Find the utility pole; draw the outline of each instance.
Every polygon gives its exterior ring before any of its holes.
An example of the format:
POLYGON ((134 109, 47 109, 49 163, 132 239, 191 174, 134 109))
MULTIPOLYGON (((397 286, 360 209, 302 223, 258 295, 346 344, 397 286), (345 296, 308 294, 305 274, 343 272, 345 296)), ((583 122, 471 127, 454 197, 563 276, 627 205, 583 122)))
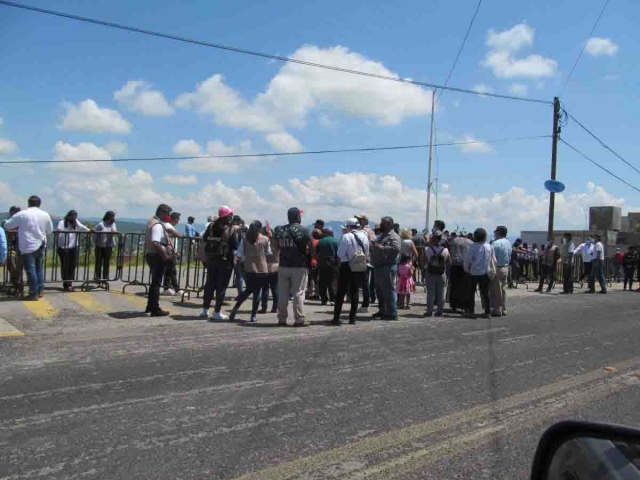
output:
POLYGON ((431 122, 430 138, 429 145, 429 153, 428 176, 427 194, 426 211, 425 229, 428 233, 430 225, 430 205, 431 197, 432 175, 432 158, 433 146, 434 124, 434 114, 435 102, 436 88, 432 92, 431 122))
MULTIPOLYGON (((559 130, 560 102, 558 97, 554 97, 553 129, 552 140, 552 152, 551 175, 551 180, 556 180, 557 154, 557 149, 559 130)), ((554 220, 555 194, 556 193, 550 192, 549 203, 548 234, 548 240, 553 240, 554 220)))

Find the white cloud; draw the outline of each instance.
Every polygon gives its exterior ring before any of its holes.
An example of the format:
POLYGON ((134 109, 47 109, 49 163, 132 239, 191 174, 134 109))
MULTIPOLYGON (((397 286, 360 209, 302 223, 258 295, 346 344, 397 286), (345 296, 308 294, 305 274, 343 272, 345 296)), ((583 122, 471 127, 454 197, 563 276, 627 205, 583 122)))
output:
POLYGON ((472 90, 482 94, 489 93, 493 93, 494 89, 490 86, 486 84, 482 83, 478 84, 477 84, 472 87, 472 90))
POLYGON ((616 43, 611 40, 607 38, 597 37, 593 37, 588 40, 585 46, 585 51, 590 55, 595 57, 604 55, 609 56, 613 56, 618 52, 619 47, 616 43))
POLYGON ((95 101, 88 99, 83 101, 77 106, 70 103, 63 103, 66 113, 61 117, 62 123, 58 126, 61 130, 70 131, 102 133, 127 134, 131 132, 132 126, 130 122, 123 118, 118 111, 106 108, 100 108, 95 101))
MULTIPOLYGON (((251 141, 247 140, 241 142, 237 145, 226 145, 220 140, 208 141, 204 150, 199 144, 193 140, 180 140, 174 147, 174 152, 179 155, 190 156, 208 155, 213 156, 238 155, 248 155, 254 153, 251 141)), ((258 160, 258 158, 269 159, 269 157, 242 157, 238 158, 201 158, 185 160, 178 163, 178 168, 183 171, 199 171, 212 173, 216 172, 223 173, 238 173, 247 163, 258 160)))
POLYGON ((275 151, 280 153, 287 152, 299 152, 303 151, 303 147, 298 140, 289 134, 285 132, 281 132, 279 133, 275 133, 269 134, 265 136, 265 140, 270 144, 275 151))
POLYGON ((114 100, 130 109, 148 116, 169 116, 175 113, 175 111, 168 102, 160 90, 155 90, 143 80, 129 80, 123 87, 114 93, 114 100))
POLYGON ((128 147, 126 143, 118 141, 112 141, 102 147, 112 155, 117 156, 122 155, 127 153, 128 147))
POLYGON ((21 205, 25 203, 27 196, 23 197, 17 194, 9 183, 0 181, 0 203, 3 205, 21 205))
POLYGON ((194 175, 165 175, 161 179, 166 183, 180 185, 193 185, 197 184, 197 177, 194 175))
POLYGON ((15 154, 18 150, 18 146, 17 142, 11 140, 6 138, 0 138, 0 155, 11 155, 15 154))
MULTIPOLYGON (((111 160, 112 157, 109 151, 104 147, 100 147, 90 142, 82 142, 76 145, 69 144, 58 140, 53 147, 54 156, 54 160, 84 160, 88 159, 97 160, 111 160)), ((100 161, 102 162, 55 163, 51 164, 51 168, 68 172, 80 172, 86 174, 102 174, 110 171, 113 167, 112 162, 100 161)))
POLYGON ((494 148, 489 144, 485 142, 478 140, 470 134, 463 134, 461 138, 457 139, 458 142, 473 142, 457 145, 461 152, 466 154, 468 153, 485 154, 494 152, 494 148))
MULTIPOLYGON (((284 131, 286 127, 300 128, 305 126, 310 112, 316 108, 332 109, 344 115, 373 120, 382 125, 395 125, 410 117, 427 115, 431 107, 431 96, 429 91, 415 85, 384 82, 374 79, 309 67, 287 62, 271 80, 266 90, 251 100, 246 99, 237 91, 226 84, 222 75, 216 74, 196 86, 194 91, 179 95, 175 103, 178 108, 191 109, 201 114, 211 116, 216 124, 268 133, 276 133, 284 131)), ((304 45, 291 56, 301 61, 329 64, 337 67, 361 70, 375 74, 400 78, 398 74, 386 68, 382 63, 368 59, 360 54, 339 46, 325 49, 310 45, 304 45)))
POLYGON ((489 29, 486 43, 490 50, 481 64, 486 67, 491 68, 496 78, 510 78, 519 77, 542 78, 554 77, 558 65, 555 60, 537 54, 533 54, 523 58, 519 58, 515 55, 524 47, 533 45, 535 34, 535 29, 524 22, 499 33, 493 29, 489 29))
POLYGON ((526 96, 528 93, 528 86, 524 84, 514 83, 509 86, 508 90, 511 95, 520 96, 526 96))

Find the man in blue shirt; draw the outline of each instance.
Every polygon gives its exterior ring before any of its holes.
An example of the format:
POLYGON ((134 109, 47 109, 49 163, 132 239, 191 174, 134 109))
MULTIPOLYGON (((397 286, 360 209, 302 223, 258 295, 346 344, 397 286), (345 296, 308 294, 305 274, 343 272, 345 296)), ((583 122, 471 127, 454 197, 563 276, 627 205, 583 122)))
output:
POLYGON ((512 250, 511 242, 506 237, 508 232, 506 226, 498 226, 494 232, 495 239, 492 244, 493 251, 496 261, 496 275, 491 281, 490 288, 492 316, 496 317, 500 317, 507 314, 507 291, 506 289, 509 271, 509 266, 512 250))
POLYGON ((185 227, 185 236, 189 238, 195 238, 199 236, 199 235, 194 225, 195 219, 193 216, 189 216, 187 225, 185 227))
POLYGON ((4 265, 6 261, 7 257, 8 249, 7 241, 4 229, 0 227, 0 265, 4 265))

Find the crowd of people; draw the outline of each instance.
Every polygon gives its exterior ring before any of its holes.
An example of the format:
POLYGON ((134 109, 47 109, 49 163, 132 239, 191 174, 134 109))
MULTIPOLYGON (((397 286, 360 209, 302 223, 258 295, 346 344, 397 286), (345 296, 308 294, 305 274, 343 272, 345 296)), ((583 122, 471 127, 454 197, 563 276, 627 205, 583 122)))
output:
MULTIPOLYGON (((550 241, 540 246, 529 246, 518 238, 512 245, 505 226, 496 227, 491 240, 482 227, 469 234, 448 233, 444 221, 436 220, 430 233, 400 228, 391 217, 385 216, 372 228, 367 214, 357 214, 345 222, 340 240, 336 239, 332 229, 318 219, 310 230, 303 226, 303 210, 292 206, 287 213, 287 223, 274 228, 256 219, 248 225, 228 206, 219 207, 217 216, 210 216, 203 232, 196 231, 194 217, 189 217, 182 235, 177 229, 181 215, 162 203, 145 226, 145 260, 149 267, 151 277, 146 312, 154 316, 169 315, 160 306, 161 287, 168 295, 181 294, 176 267, 180 237, 199 238, 188 247, 198 247, 193 256, 207 267, 201 318, 236 321, 241 305, 253 295, 249 322, 257 323, 258 313, 267 313, 270 292, 272 299, 271 313, 277 313, 278 325, 287 325, 289 301, 293 303, 294 326, 306 326, 305 300, 312 299, 333 307, 332 325, 340 325, 345 299, 349 302, 348 322, 355 325, 358 317, 366 315, 374 319, 397 320, 399 310, 411 308, 411 296, 421 282, 427 293, 425 317, 442 316, 447 302, 452 312, 476 318, 476 292, 480 295, 482 316, 507 316, 507 289, 524 279, 539 279, 538 292, 553 290, 558 265, 562 266, 563 294, 573 294, 573 260, 580 254, 589 284, 588 293, 595 293, 595 281, 599 283, 601 293, 606 293, 604 247, 598 234, 576 247, 570 233, 564 233, 560 247, 550 241), (221 311, 233 276, 239 293, 228 316, 221 311), (371 314, 369 307, 377 303, 377 311, 371 314)), ((38 300, 43 294, 43 255, 48 236, 54 231, 50 216, 42 209, 40 197, 31 196, 26 211, 13 206, 0 231, 0 263, 7 265, 11 280, 21 276, 15 256, 19 255, 27 275, 29 288, 28 300, 38 300), (4 230, 18 232, 16 237, 5 237, 4 230), (8 246, 6 238, 17 238, 17 243, 8 246)), ((106 212, 102 221, 91 228, 80 222, 76 211, 72 210, 57 224, 57 248, 64 290, 71 290, 78 259, 78 232, 94 232, 95 279, 109 280, 109 267, 117 231, 114 211, 106 212)), ((624 274, 624 290, 632 290, 634 273, 640 259, 632 246, 625 254, 618 250, 614 259, 618 282, 624 274)))

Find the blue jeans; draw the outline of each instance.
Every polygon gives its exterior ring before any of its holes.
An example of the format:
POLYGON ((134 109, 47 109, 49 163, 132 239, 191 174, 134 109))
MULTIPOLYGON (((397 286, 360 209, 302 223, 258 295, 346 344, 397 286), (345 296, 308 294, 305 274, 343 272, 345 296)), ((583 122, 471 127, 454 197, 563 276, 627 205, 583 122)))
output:
POLYGON ((43 261, 44 247, 42 247, 34 252, 22 255, 22 261, 28 278, 29 290, 29 295, 32 297, 36 296, 43 291, 44 276, 43 261))
POLYGON ((382 266, 376 266, 374 272, 375 285, 379 308, 379 312, 383 315, 397 317, 397 297, 396 286, 398 267, 397 265, 384 265, 382 266))
POLYGON ((215 295, 215 303, 214 308, 215 314, 220 312, 225 298, 227 289, 233 272, 233 265, 225 261, 207 261, 207 276, 204 290, 203 305, 203 309, 209 309, 213 300, 215 295))
POLYGON ((269 294, 269 290, 271 290, 273 300, 272 305, 272 311, 277 311, 278 299, 278 272, 274 272, 272 273, 268 273, 268 288, 263 288, 262 293, 261 304, 263 310, 267 310, 269 294))
POLYGON ((589 279, 589 290, 595 290, 595 281, 598 280, 600 287, 602 291, 606 291, 605 268, 604 261, 599 259, 594 259, 591 263, 592 267, 589 279))

